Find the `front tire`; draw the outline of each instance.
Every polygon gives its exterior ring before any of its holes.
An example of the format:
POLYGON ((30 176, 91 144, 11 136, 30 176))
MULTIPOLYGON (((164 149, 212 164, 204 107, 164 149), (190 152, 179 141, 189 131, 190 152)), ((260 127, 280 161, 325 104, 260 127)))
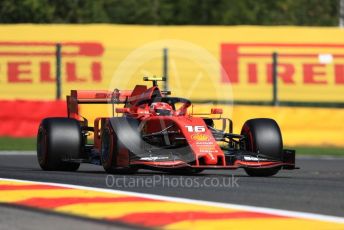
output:
POLYGON ((74 159, 78 158, 82 150, 82 136, 80 124, 77 120, 68 118, 45 118, 41 123, 38 130, 37 141, 37 157, 40 167, 44 170, 76 171, 79 167, 81 163, 67 162, 63 159, 74 159))
POLYGON ((282 167, 278 167, 274 168, 258 169, 249 168, 245 168, 245 173, 246 171, 247 175, 254 177, 269 177, 277 174, 281 168, 282 167))
MULTIPOLYGON (((245 136, 245 146, 246 150, 259 154, 272 159, 282 161, 283 147, 283 143, 280 129, 278 125, 275 120, 271 119, 263 118, 253 119, 246 121, 242 129, 241 134, 245 136)), ((250 176, 263 177, 267 177, 272 176, 278 173, 281 167, 276 167, 274 168, 245 168, 246 173, 250 176)))
MULTIPOLYGON (((114 129, 109 120, 102 132, 101 141, 101 161, 104 169, 107 173, 114 174, 131 174, 137 172, 137 169, 129 166, 130 156, 130 151, 126 147, 119 139, 117 135, 120 133, 119 127, 114 129), (120 154, 127 155, 127 166, 125 167, 120 167, 118 162, 120 154)), ((124 118, 117 118, 123 126, 124 125, 131 120, 124 118)))

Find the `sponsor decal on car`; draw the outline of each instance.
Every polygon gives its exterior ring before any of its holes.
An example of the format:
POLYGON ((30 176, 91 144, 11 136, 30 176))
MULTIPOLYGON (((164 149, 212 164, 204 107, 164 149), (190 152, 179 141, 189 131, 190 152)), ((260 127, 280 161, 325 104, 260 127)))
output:
POLYGON ((153 156, 155 157, 151 156, 149 157, 145 157, 139 159, 141 160, 152 161, 161 160, 165 160, 170 158, 167 156, 153 156))
POLYGON ((191 136, 193 140, 198 141, 207 141, 209 140, 209 136, 205 134, 198 133, 196 134, 195 134, 191 136))
POLYGON ((216 153, 219 151, 214 147, 216 146, 200 146, 199 149, 200 152, 203 153, 216 153))
POLYGON ((244 160, 249 161, 264 161, 268 159, 262 158, 261 158, 250 156, 244 156, 244 160))

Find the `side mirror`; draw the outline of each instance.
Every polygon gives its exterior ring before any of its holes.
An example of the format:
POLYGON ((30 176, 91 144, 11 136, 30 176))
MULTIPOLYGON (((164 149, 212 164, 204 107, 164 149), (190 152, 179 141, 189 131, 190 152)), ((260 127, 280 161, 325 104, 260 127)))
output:
POLYGON ((211 108, 211 114, 223 114, 223 109, 221 108, 211 108))
POLYGON ((129 113, 130 109, 128 108, 116 108, 115 111, 117 113, 129 113))

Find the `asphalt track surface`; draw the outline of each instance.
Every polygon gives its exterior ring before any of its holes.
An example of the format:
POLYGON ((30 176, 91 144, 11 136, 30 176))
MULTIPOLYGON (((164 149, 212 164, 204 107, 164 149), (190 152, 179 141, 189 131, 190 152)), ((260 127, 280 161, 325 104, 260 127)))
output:
MULTIPOLYGON (((208 170, 196 175, 175 175, 144 170, 132 175, 107 175, 100 166, 83 164, 77 172, 59 172, 55 171, 47 172, 40 169, 36 160, 36 156, 32 154, 17 155, 16 153, 0 154, 0 178, 7 178, 70 184, 137 192, 218 202, 256 206, 314 213, 344 217, 344 158, 297 158, 297 165, 302 169, 289 171, 285 170, 273 177, 267 178, 248 177, 243 170, 230 171, 226 170, 208 170)), ((12 208, 4 207, 8 212, 0 209, 2 213, 11 213, 12 208)), ((25 216, 35 215, 28 212, 25 216)), ((57 217, 49 217, 53 221, 57 217)), ((110 229, 108 225, 104 229, 110 229)))

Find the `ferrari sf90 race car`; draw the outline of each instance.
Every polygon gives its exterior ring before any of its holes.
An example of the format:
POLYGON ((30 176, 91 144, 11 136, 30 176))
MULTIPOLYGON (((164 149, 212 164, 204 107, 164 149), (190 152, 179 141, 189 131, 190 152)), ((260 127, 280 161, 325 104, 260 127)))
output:
POLYGON ((274 120, 266 118, 259 118, 246 121, 239 135, 234 133, 232 119, 220 117, 224 110, 220 108, 212 108, 209 114, 195 114, 189 109, 192 105, 190 100, 183 98, 170 96, 170 92, 160 90, 156 81, 165 79, 145 77, 144 81, 152 81, 154 86, 138 85, 132 90, 122 90, 116 89, 112 91, 100 90, 72 90, 67 99, 68 117, 44 118, 39 127, 37 141, 37 156, 40 167, 44 170, 53 170, 74 171, 78 169, 81 163, 89 163, 103 166, 107 173, 134 173, 141 169, 147 169, 178 173, 198 173, 206 169, 234 169, 243 168, 249 176, 273 176, 282 169, 295 169, 295 150, 284 150, 280 128, 274 120), (79 114, 79 104, 110 104, 112 113, 110 117, 96 117, 90 126, 88 120, 79 114), (88 137, 93 133, 93 141, 89 143, 88 137))

